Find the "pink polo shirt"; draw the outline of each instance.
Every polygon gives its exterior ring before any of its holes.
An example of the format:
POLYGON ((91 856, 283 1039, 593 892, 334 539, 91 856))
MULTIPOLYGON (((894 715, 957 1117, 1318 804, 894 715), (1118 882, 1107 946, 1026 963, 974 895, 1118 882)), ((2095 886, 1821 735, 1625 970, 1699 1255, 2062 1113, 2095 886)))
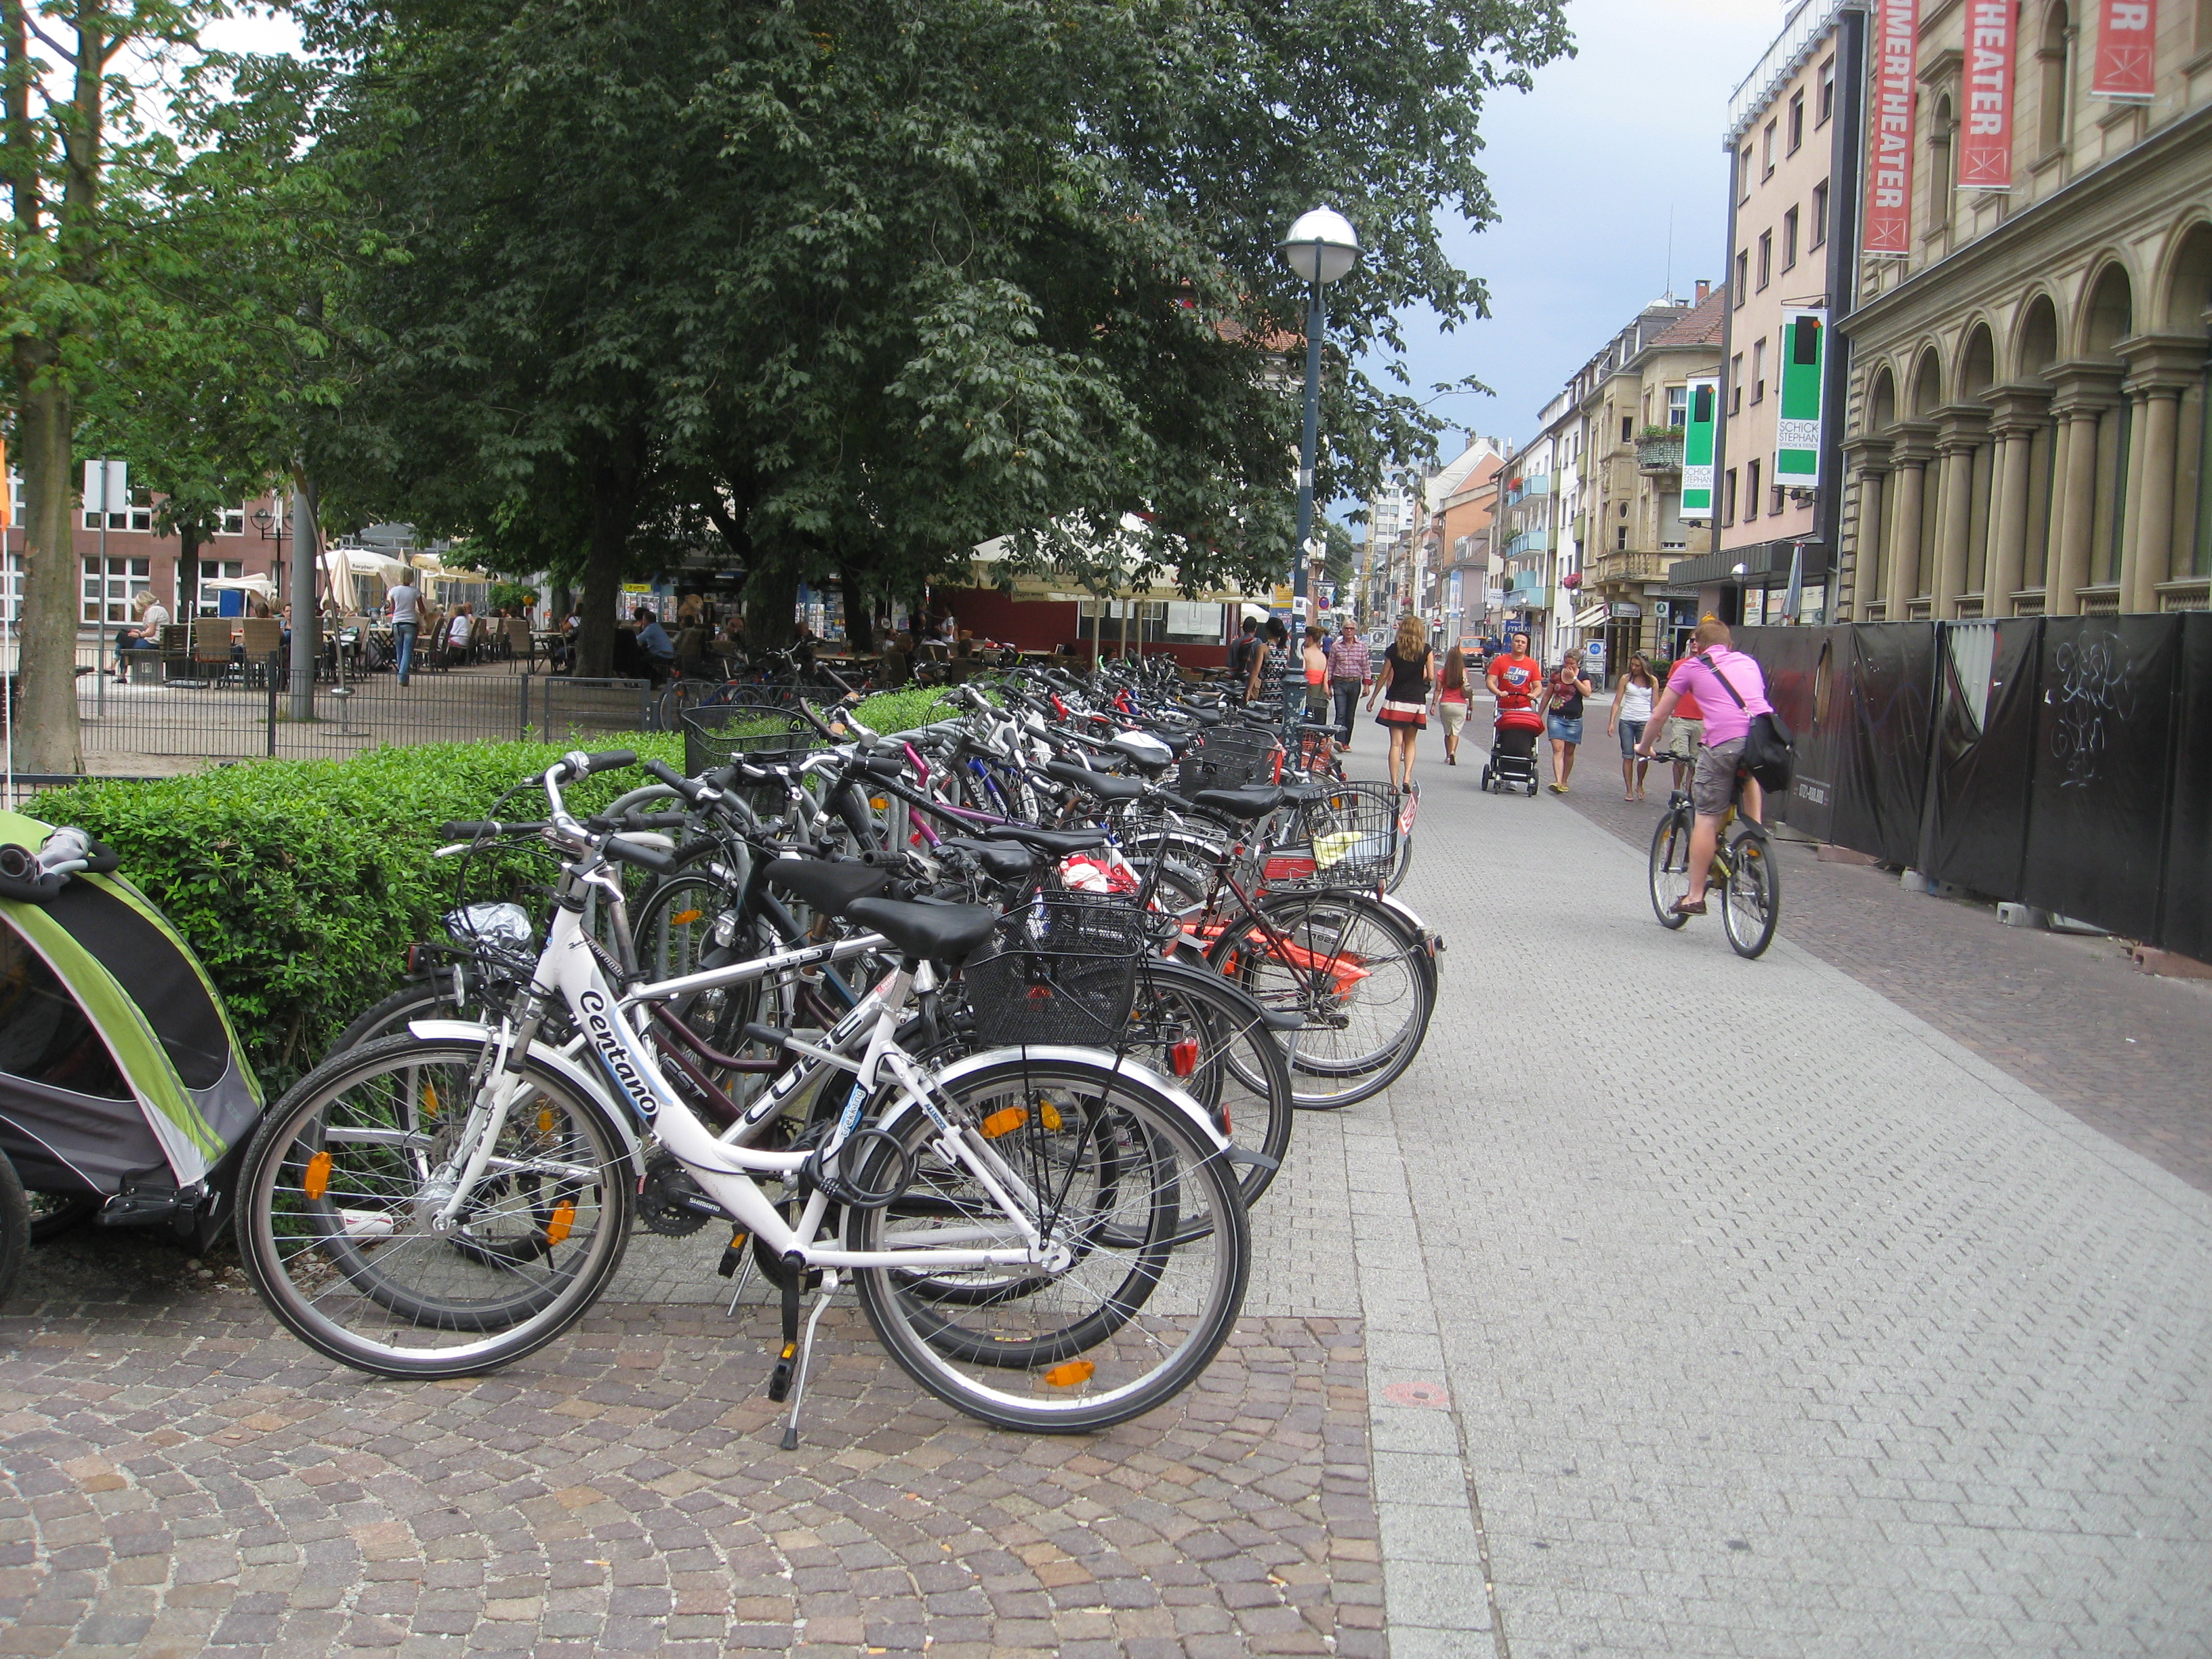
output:
POLYGON ((1705 744, 1710 747, 1747 737, 1752 715, 1773 711, 1765 692, 1763 672, 1755 659, 1729 647, 1716 646, 1705 653, 1713 666, 1697 655, 1679 659, 1669 677, 1669 689, 1694 695, 1705 722, 1705 744), (1744 702, 1741 708, 1720 682, 1722 675, 1744 702))

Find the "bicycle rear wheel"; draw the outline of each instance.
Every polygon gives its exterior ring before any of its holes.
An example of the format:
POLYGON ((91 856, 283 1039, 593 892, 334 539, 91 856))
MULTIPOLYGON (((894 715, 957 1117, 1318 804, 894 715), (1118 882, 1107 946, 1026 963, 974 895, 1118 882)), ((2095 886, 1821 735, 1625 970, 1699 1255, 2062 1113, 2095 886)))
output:
POLYGON ((526 1063, 483 1179, 451 1229, 434 1229, 437 1176, 464 1154, 464 1127, 489 1087, 478 1079, 487 1057, 482 1042, 397 1036, 337 1055, 295 1086, 266 1115, 240 1171, 237 1232, 246 1273, 272 1314, 312 1348, 357 1370, 389 1376, 447 1376, 480 1373, 550 1343, 591 1305, 620 1264, 628 1235, 634 1190, 622 1132, 603 1106, 548 1069, 526 1063))
POLYGON ((1654 909, 1661 925, 1672 930, 1682 927, 1688 919, 1674 909, 1675 903, 1687 894, 1689 884, 1689 851, 1692 827, 1691 815, 1685 808, 1667 812, 1655 826, 1650 854, 1650 893, 1654 909))
POLYGON ((898 1160, 911 1160, 915 1174, 903 1195, 884 1209, 849 1212, 846 1237, 854 1250, 1019 1248, 1028 1223, 1054 1250, 1050 1260, 1036 1265, 930 1269, 861 1268, 856 1276, 860 1300, 884 1348, 921 1387, 964 1413, 998 1427, 1044 1432, 1086 1432, 1137 1417, 1181 1392, 1209 1364, 1240 1314, 1249 1270, 1249 1226, 1230 1163, 1169 1097, 1102 1059, 1011 1059, 964 1077, 946 1091, 948 1115, 968 1147, 994 1170, 988 1186, 938 1150, 939 1131, 922 1112, 910 1112, 875 1148, 859 1176, 864 1185, 883 1184, 898 1160))
POLYGON ((1731 840, 1729 873, 1722 889, 1723 927, 1732 948, 1741 956, 1752 960, 1762 955, 1771 944, 1778 919, 1779 875, 1767 836, 1759 830, 1747 826, 1731 840))
POLYGON ((1300 1027, 1279 1034, 1291 1067, 1295 1104, 1307 1109, 1334 1109, 1373 1097, 1401 1075, 1419 1052, 1432 1014, 1436 985, 1425 945, 1394 912, 1364 893, 1324 890, 1269 896, 1260 905, 1266 928, 1248 918, 1227 927, 1208 949, 1207 963, 1271 1011, 1299 1014, 1300 1027))
POLYGON ((1259 1003, 1211 969, 1152 958, 1141 963, 1128 1032, 1129 1049, 1200 1103, 1237 1146, 1265 1161, 1237 1164, 1235 1178, 1248 1207, 1267 1191, 1288 1151, 1294 1109, 1294 1085, 1284 1053, 1259 1003))

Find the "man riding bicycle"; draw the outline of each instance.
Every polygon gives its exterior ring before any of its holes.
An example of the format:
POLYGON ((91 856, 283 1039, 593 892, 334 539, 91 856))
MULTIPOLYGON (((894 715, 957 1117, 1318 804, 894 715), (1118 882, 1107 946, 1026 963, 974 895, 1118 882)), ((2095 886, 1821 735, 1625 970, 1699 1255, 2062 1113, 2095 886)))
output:
MULTIPOLYGON (((1637 753, 1650 757, 1656 738, 1684 693, 1694 696, 1705 718, 1704 742, 1698 752, 1691 791, 1695 817, 1688 857, 1688 890, 1674 907, 1683 916, 1705 915, 1705 888, 1723 817, 1734 802, 1745 742, 1753 716, 1773 712, 1759 665, 1750 655, 1734 650, 1729 626, 1709 616, 1696 629, 1697 653, 1678 660, 1654 708, 1637 753)), ((1742 775, 1743 812, 1751 820, 1763 822, 1763 794, 1757 781, 1742 775)))

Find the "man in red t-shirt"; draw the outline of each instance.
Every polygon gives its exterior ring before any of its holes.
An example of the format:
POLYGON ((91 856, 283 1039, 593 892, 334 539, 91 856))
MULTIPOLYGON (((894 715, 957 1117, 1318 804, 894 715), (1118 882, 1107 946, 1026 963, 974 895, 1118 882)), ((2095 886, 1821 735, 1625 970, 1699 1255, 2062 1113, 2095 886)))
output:
POLYGON ((1492 659, 1486 677, 1501 712, 1518 708, 1532 708, 1544 680, 1540 665, 1528 653, 1528 636, 1525 632, 1515 632, 1510 637, 1510 652, 1492 659))

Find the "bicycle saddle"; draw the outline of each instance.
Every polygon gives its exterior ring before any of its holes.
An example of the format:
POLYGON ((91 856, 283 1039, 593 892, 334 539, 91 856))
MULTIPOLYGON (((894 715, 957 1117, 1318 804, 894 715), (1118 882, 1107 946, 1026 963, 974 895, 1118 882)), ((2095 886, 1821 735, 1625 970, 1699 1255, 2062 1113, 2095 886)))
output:
POLYGON ((1285 798, 1284 790, 1270 786, 1250 786, 1236 789, 1208 789, 1198 791, 1191 798, 1194 805, 1247 822, 1261 818, 1275 810, 1285 798))
POLYGON ((961 851, 973 857, 985 873, 1002 882, 1024 878, 1035 872, 1036 855, 1023 848, 980 841, 966 837, 946 837, 939 843, 941 849, 961 851))
POLYGON ((1120 804, 1138 799, 1145 793, 1146 786, 1142 781, 1091 771, 1068 762, 1054 761, 1048 763, 1044 769, 1048 775, 1110 804, 1120 804))
POLYGON ((819 913, 838 914, 857 898, 881 896, 889 887, 890 871, 857 860, 832 860, 787 856, 772 860, 766 872, 767 882, 819 913))
POLYGON ((998 912, 988 906, 943 904, 866 897, 855 899, 842 910, 846 918, 882 936, 905 957, 955 963, 964 960, 987 939, 1000 917, 998 912))
POLYGON ((1103 845, 1107 838, 1105 830, 1091 828, 1066 830, 1055 830, 1020 824, 1004 823, 983 826, 978 833, 988 841, 1014 841, 1037 852, 1061 856, 1091 850, 1103 845))

